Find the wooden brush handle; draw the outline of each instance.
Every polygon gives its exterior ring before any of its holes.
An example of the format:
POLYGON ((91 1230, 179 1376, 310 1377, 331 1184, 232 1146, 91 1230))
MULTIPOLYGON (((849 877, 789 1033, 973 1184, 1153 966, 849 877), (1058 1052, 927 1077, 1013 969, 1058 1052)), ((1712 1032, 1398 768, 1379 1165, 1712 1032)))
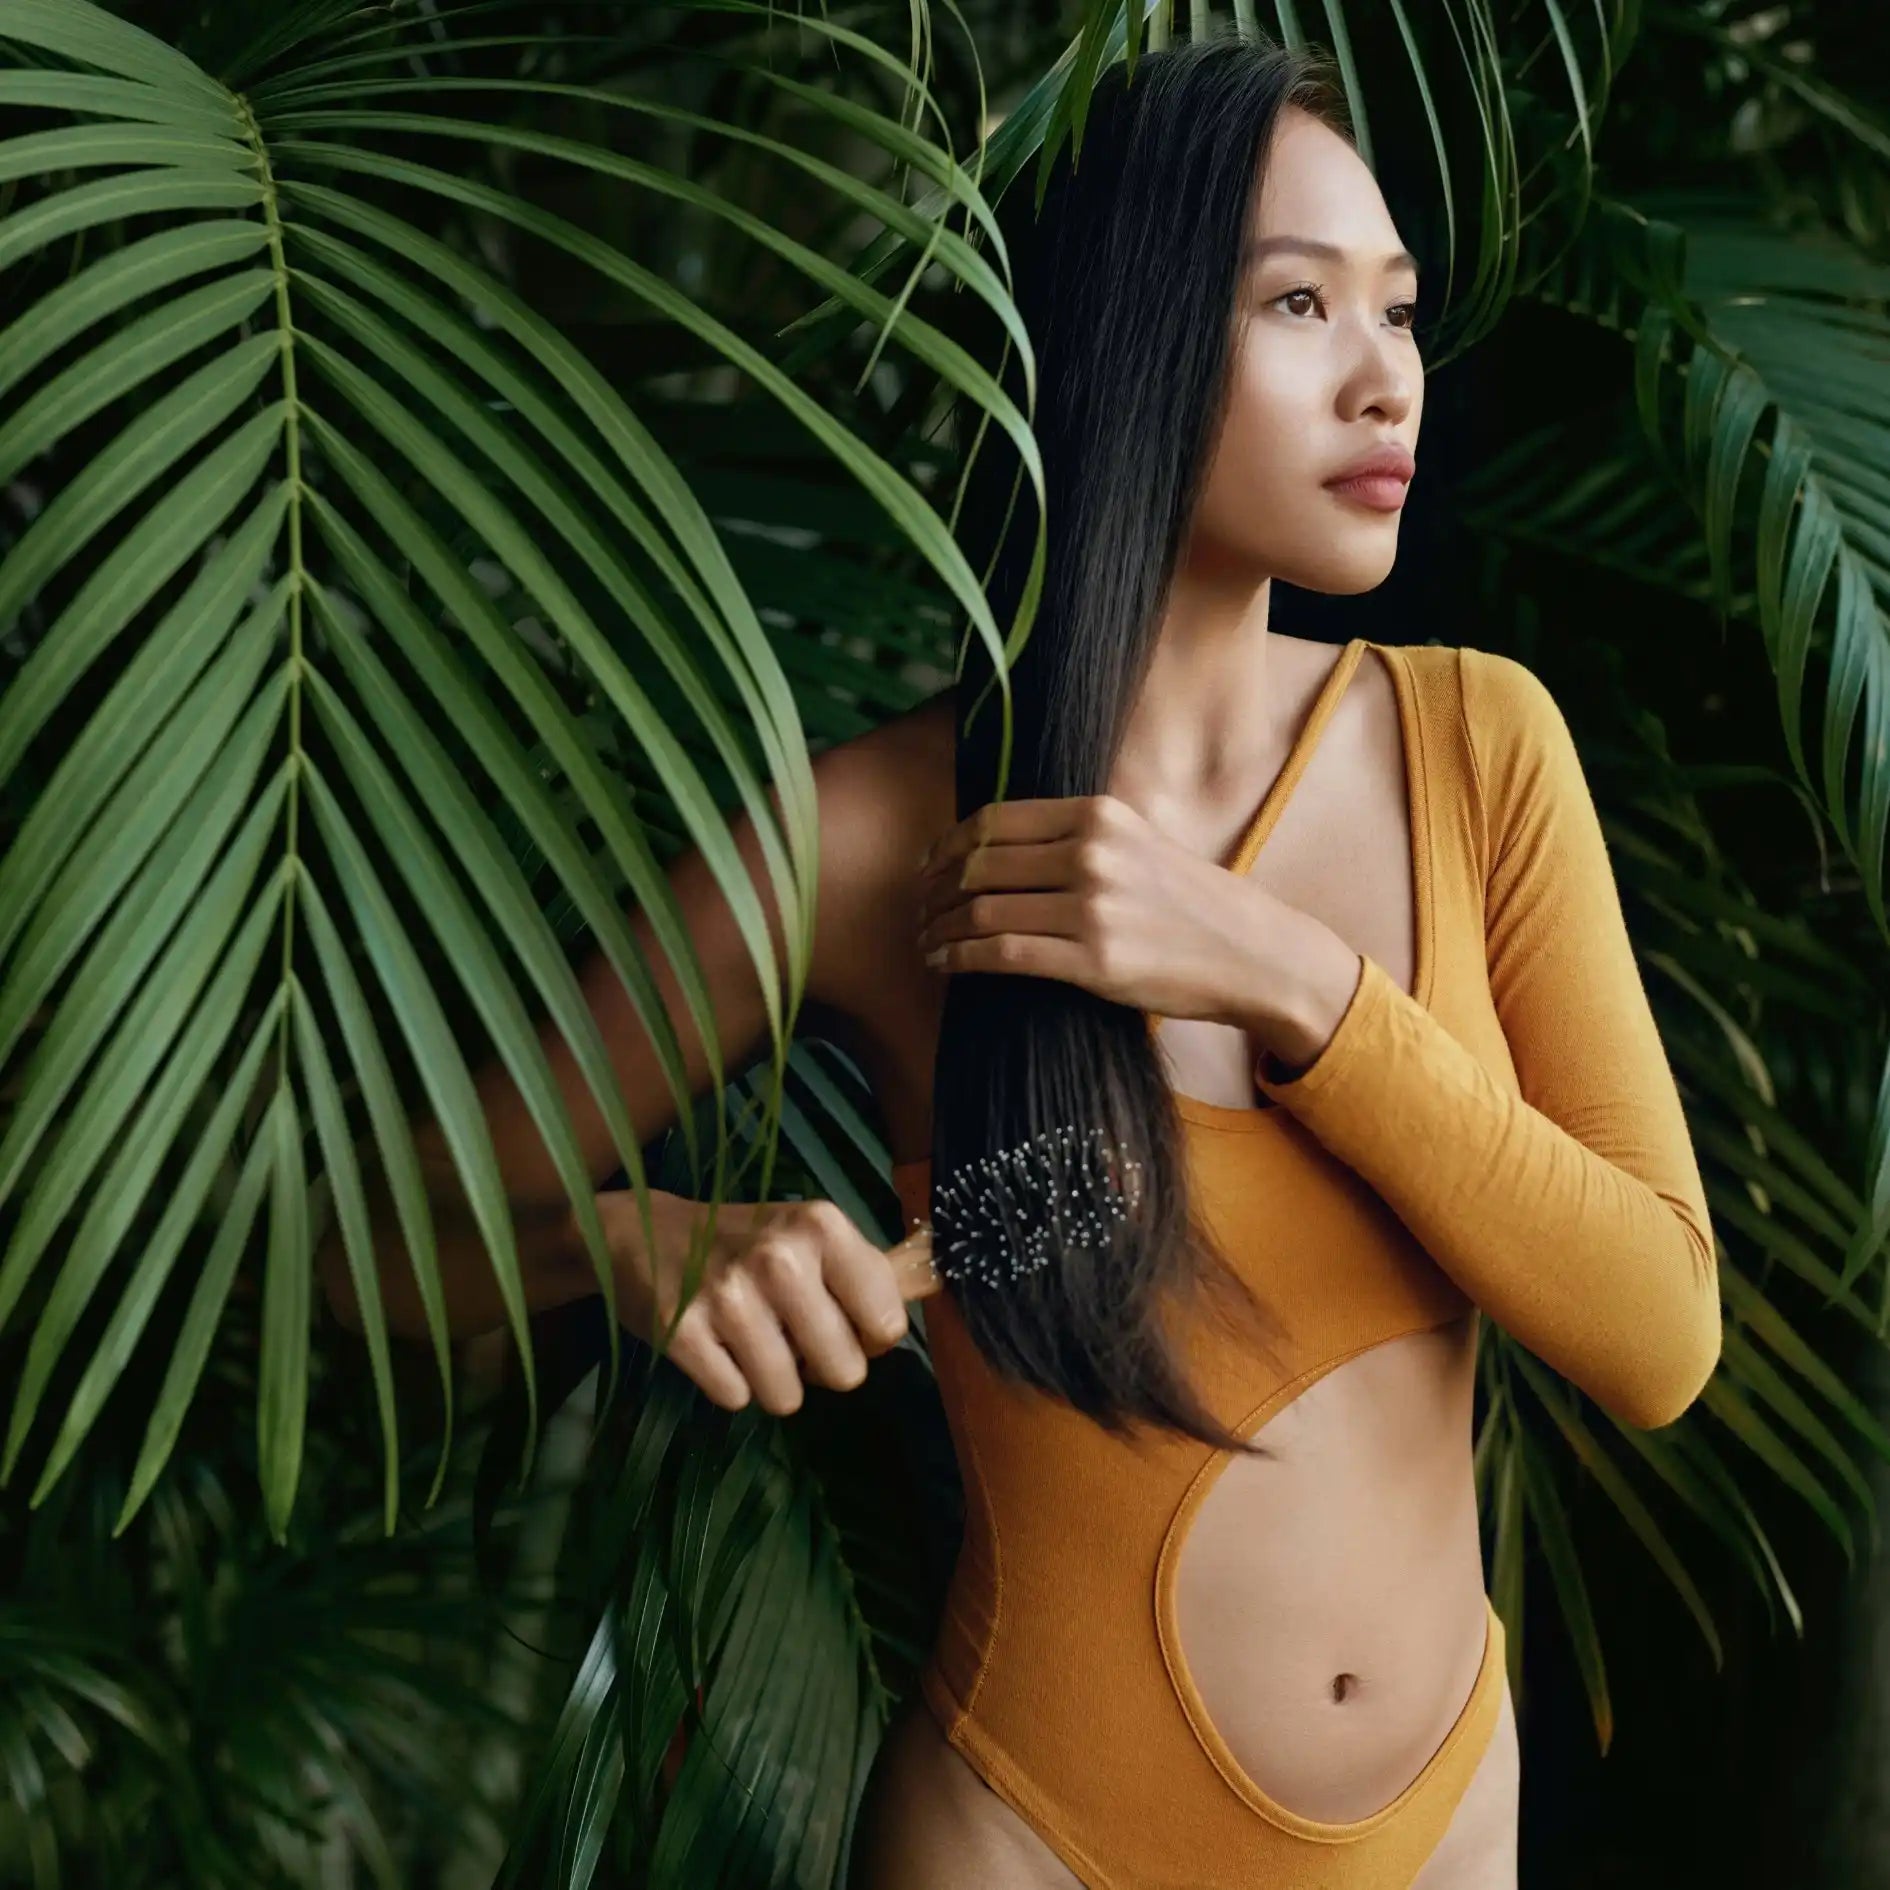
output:
POLYGON ((940 1291, 944 1283, 931 1262, 931 1229, 922 1227, 887 1250, 887 1256, 893 1265, 903 1299, 920 1300, 928 1298, 940 1291))

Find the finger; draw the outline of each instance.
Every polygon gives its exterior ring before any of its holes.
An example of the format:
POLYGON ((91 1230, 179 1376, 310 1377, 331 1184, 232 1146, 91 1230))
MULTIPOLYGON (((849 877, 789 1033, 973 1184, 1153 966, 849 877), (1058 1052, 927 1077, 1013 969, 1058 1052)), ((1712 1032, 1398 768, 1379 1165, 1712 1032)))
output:
POLYGON ((1064 890, 1083 884, 1083 842, 1079 836, 1059 840, 983 847, 960 862, 956 871, 926 876, 920 910, 928 918, 966 892, 990 890, 1064 890))
POLYGON ((1058 797, 987 803, 949 829, 939 838, 922 870, 927 874, 944 873, 980 846, 1025 843, 1059 839, 1079 831, 1085 819, 1086 800, 1058 797))
POLYGON ((686 1316, 666 1354, 716 1404, 731 1411, 743 1408, 752 1397, 751 1385, 736 1360, 704 1322, 690 1322, 686 1316))
POLYGON ((1076 940, 1035 934, 1008 932, 949 941, 927 953, 927 966, 940 973, 998 973, 1048 977, 1075 984, 1107 996, 1088 947, 1076 940))
POLYGON ((906 1334, 908 1323, 900 1281, 885 1252, 864 1236, 834 1241, 822 1253, 823 1278, 827 1289, 869 1355, 876 1355, 897 1345, 906 1334))
POLYGON ((823 1255, 806 1240, 790 1245, 785 1241, 756 1253, 751 1264, 803 1367, 803 1375, 835 1390, 855 1390, 867 1374, 867 1361, 857 1332, 826 1284, 823 1255))
POLYGON ((921 940, 926 946, 1009 933, 1039 935, 1075 940, 1086 936, 1085 902, 1081 893, 1057 892, 999 893, 983 891, 967 896, 935 914, 922 929, 921 940))
POLYGON ((733 1270, 711 1290, 713 1302, 710 1309, 714 1335, 732 1356, 763 1408, 775 1416, 786 1416, 799 1409, 805 1395, 801 1374, 776 1312, 757 1284, 738 1270, 733 1270))

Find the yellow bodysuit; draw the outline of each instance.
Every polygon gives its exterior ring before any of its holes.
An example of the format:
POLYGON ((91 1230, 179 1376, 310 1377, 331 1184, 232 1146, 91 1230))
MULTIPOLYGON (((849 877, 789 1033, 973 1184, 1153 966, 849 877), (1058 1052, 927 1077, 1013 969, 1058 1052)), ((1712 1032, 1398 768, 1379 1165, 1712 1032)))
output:
MULTIPOLYGON (((1225 1425, 1248 1436, 1323 1375, 1370 1346, 1480 1310, 1614 1414, 1642 1428, 1668 1423, 1696 1397, 1716 1364, 1721 1336, 1715 1246, 1682 1105, 1638 974, 1598 817, 1563 716, 1545 685, 1513 658, 1467 648, 1382 646, 1354 638, 1329 676, 1229 869, 1249 869, 1366 650, 1389 665, 1402 726, 1414 869, 1417 971, 1408 993, 1368 954, 1350 1004, 1322 1053, 1293 1080, 1255 1079, 1266 1104, 1244 1109, 1176 1095, 1201 1215, 1224 1252, 1290 1329, 1282 1362, 1264 1365, 1208 1320, 1187 1334, 1190 1378, 1225 1425)), ((948 1286, 925 1303, 926 1328, 967 1498, 965 1536, 920 1688, 952 1746, 1092 1890, 1404 1890, 1438 1842, 1491 1737, 1502 1701, 1504 1632, 1487 1596, 1484 1661, 1456 1722, 1408 1786, 1367 1818, 1334 1824, 1297 1815, 1249 1778, 1208 1714, 1181 1652, 1173 1584, 1189 1519, 1231 1454, 1167 1432, 1132 1447, 1057 1401, 998 1381, 971 1345, 948 1286)), ((908 1227, 930 1215, 929 1163, 894 1168, 908 1227)))

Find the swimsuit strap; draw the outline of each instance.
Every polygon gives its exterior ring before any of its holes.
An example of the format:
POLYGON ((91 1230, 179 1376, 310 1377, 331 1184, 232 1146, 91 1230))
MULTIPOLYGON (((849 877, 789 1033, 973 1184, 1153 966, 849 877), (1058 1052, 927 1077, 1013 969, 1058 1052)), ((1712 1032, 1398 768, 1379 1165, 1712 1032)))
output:
POLYGON ((1227 870, 1238 875, 1248 871, 1273 828, 1309 762, 1321 736, 1368 644, 1364 638, 1353 638, 1345 646, 1325 678, 1279 772, 1264 797, 1248 829, 1229 862, 1227 870))

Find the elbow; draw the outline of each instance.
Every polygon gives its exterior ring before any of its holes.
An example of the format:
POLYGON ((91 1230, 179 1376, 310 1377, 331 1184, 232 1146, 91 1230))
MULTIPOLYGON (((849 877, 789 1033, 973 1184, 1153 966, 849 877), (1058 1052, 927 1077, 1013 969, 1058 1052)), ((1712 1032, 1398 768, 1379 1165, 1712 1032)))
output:
POLYGON ((1675 1345, 1661 1361, 1659 1370, 1648 1368, 1607 1403, 1612 1415, 1639 1430, 1655 1430, 1675 1422, 1698 1400, 1716 1371, 1722 1350, 1722 1323, 1716 1297, 1708 1316, 1693 1322, 1684 1345, 1675 1345))
POLYGON ((1612 1415, 1625 1424, 1641 1431, 1657 1430, 1676 1422, 1695 1402, 1710 1376, 1709 1372, 1697 1380, 1681 1380, 1638 1386, 1628 1393, 1610 1400, 1609 1407, 1612 1415))
POLYGON ((1700 1398, 1716 1371, 1722 1353, 1723 1323, 1717 1263, 1717 1243, 1702 1216, 1681 1218, 1684 1252, 1674 1258, 1674 1265, 1686 1282, 1684 1296, 1677 1293, 1670 1312, 1657 1323, 1663 1339, 1638 1349, 1639 1365, 1616 1389, 1614 1396, 1601 1401, 1615 1418, 1640 1430, 1655 1430, 1674 1423, 1700 1398))

